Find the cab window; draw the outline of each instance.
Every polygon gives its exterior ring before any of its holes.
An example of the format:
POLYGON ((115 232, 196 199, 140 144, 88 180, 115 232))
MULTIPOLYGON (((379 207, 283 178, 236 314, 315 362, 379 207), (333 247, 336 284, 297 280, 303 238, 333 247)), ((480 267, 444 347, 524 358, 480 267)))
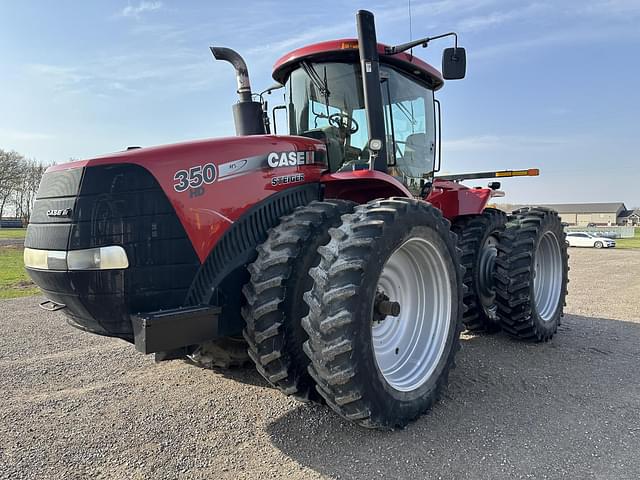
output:
MULTIPOLYGON (((302 62, 299 67, 292 71, 285 90, 290 133, 320 139, 326 143, 330 170, 335 171, 368 168, 370 152, 367 147, 370 137, 368 130, 360 68, 359 64, 331 62, 312 63, 302 62)), ((421 179, 433 173, 435 154, 435 131, 433 91, 401 72, 387 65, 381 65, 381 89, 382 93, 389 172, 408 186, 419 185, 421 179)))
POLYGON ((385 126, 387 137, 387 152, 389 157, 390 173, 403 179, 404 183, 410 183, 410 179, 417 179, 433 172, 435 161, 435 121, 433 91, 417 83, 405 75, 388 67, 381 67, 383 100, 385 104, 385 126))

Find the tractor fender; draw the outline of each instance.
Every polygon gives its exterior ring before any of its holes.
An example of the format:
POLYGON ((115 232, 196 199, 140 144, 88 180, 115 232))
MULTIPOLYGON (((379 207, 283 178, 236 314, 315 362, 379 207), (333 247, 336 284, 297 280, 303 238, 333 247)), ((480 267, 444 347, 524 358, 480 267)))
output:
POLYGON ((457 182, 436 180, 426 200, 442 211, 445 218, 452 220, 459 216, 466 215, 481 214, 491 197, 492 190, 488 188, 470 188, 457 182))
POLYGON ((375 199, 392 197, 394 196, 412 198, 412 194, 402 183, 392 176, 378 171, 366 169, 367 170, 357 170, 345 172, 331 173, 324 174, 319 180, 324 187, 324 198, 336 198, 353 201, 361 204, 375 199))

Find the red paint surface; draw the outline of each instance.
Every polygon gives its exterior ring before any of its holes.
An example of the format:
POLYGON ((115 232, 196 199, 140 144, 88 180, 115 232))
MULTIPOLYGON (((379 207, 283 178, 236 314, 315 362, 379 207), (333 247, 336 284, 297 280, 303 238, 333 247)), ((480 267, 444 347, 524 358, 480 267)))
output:
MULTIPOLYGON (((164 146, 144 148, 115 153, 96 158, 52 166, 47 172, 77 168, 120 163, 135 164, 147 169, 156 179, 174 208, 201 261, 205 259, 226 230, 250 208, 274 193, 302 183, 320 182, 325 186, 324 198, 341 198, 363 203, 374 199, 394 196, 413 197, 411 193, 401 182, 386 173, 370 170, 360 170, 337 173, 326 173, 326 164, 318 163, 308 165, 271 168, 263 163, 256 168, 249 168, 223 180, 219 177, 210 185, 205 186, 203 195, 190 197, 190 191, 176 192, 173 187, 175 183, 174 176, 176 171, 212 162, 217 166, 236 160, 264 156, 271 152, 309 151, 326 152, 326 146, 319 141, 303 137, 265 135, 260 136, 234 137, 196 141, 164 146), (276 176, 290 175, 304 172, 304 182, 271 186, 271 179, 276 176)), ((453 219, 459 216, 481 213, 491 196, 491 189, 471 189, 459 183, 436 180, 426 200, 441 210, 446 218, 453 219)))
POLYGON ((426 200, 442 211, 444 216, 450 220, 462 215, 478 214, 482 212, 491 197, 491 190, 487 188, 470 188, 456 182, 436 180, 426 200))
POLYGON ((392 176, 375 170, 355 170, 355 171, 336 173, 328 173, 322 176, 321 181, 325 186, 325 198, 340 198, 354 201, 358 203, 363 203, 378 198, 384 198, 393 196, 412 197, 411 192, 400 182, 392 176))
MULTIPOLYGON (((357 51, 357 39, 340 39, 338 40, 326 41, 306 46, 295 50, 283 56, 277 60, 273 68, 273 77, 278 81, 278 72, 282 69, 307 57, 335 52, 343 52, 351 50, 357 51), (343 45, 354 45, 350 48, 343 48, 343 45)), ((390 58, 405 65, 406 69, 417 69, 421 71, 434 79, 438 89, 444 82, 442 75, 437 69, 417 57, 404 52, 393 55, 386 55, 385 52, 386 45, 378 43, 377 47, 380 59, 383 63, 385 58, 390 58)))
POLYGON ((57 165, 49 168, 47 172, 67 169, 119 163, 134 164, 144 167, 155 177, 174 208, 201 261, 205 260, 210 251, 230 225, 254 205, 274 193, 296 185, 319 181, 321 174, 327 167, 323 164, 271 168, 266 166, 223 180, 217 179, 213 184, 205 186, 204 194, 191 198, 189 190, 178 193, 173 188, 175 171, 209 163, 219 165, 236 160, 267 154, 271 152, 306 151, 325 152, 327 147, 319 141, 302 137, 265 135, 261 136, 233 137, 196 141, 165 146, 144 148, 115 153, 92 159, 57 165), (293 184, 271 186, 271 179, 275 176, 289 175, 301 172, 305 174, 304 182, 293 184))

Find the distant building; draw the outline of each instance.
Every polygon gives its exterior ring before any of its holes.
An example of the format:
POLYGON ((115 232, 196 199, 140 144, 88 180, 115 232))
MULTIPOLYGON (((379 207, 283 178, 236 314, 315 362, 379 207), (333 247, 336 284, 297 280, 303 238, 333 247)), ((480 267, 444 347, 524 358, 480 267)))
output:
MULTIPOLYGON (((588 203, 566 204, 544 204, 538 205, 553 209, 557 211, 561 217, 562 221, 572 226, 587 226, 592 223, 598 226, 609 226, 634 224, 640 224, 640 210, 628 211, 623 202, 611 202, 609 203, 588 203), (637 223, 628 223, 628 220, 634 221, 637 223)), ((516 209, 525 205, 497 205, 498 207, 508 211, 516 209)))
POLYGON ((619 221, 620 225, 636 226, 640 226, 640 209, 636 209, 632 210, 628 210, 620 216, 619 221))

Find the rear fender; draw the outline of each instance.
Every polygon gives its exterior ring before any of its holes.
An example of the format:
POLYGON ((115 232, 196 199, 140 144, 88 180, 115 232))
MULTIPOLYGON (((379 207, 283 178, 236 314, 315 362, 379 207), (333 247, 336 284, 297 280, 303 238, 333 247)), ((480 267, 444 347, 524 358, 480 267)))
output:
POLYGON ((481 214, 491 197, 492 190, 488 188, 470 188, 457 182, 436 180, 430 192, 425 200, 431 203, 442 211, 444 216, 450 220, 463 215, 481 214))

